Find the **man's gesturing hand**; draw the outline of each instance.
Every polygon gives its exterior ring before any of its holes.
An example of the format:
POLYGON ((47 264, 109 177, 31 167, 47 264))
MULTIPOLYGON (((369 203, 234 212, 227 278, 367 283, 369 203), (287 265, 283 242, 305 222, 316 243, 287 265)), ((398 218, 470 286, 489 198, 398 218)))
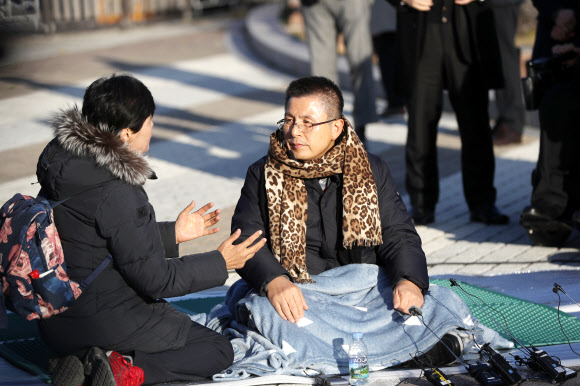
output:
POLYGON ((304 310, 308 309, 304 296, 298 286, 292 282, 285 276, 281 276, 274 279, 268 284, 267 291, 267 295, 269 300, 280 316, 284 319, 294 323, 303 318, 304 314, 304 310))
POLYGON ((423 306, 424 301, 422 293, 419 287, 410 281, 408 280, 403 280, 399 282, 393 291, 393 303, 394 309, 398 310, 404 313, 409 314, 409 307, 414 305, 420 308, 423 306))
POLYGON ((209 203, 204 206, 195 212, 191 213, 195 206, 195 201, 192 201, 179 215, 175 223, 176 241, 177 244, 203 236, 215 233, 220 229, 218 228, 208 229, 219 221, 219 209, 206 214, 206 212, 213 207, 214 203, 209 203))
POLYGON ((239 269, 243 267, 246 261, 253 257, 256 252, 265 245, 267 240, 264 238, 256 242, 257 238, 262 234, 262 231, 257 231, 247 239, 241 243, 233 246, 233 242, 238 239, 242 231, 238 229, 217 248, 221 253, 225 260, 227 269, 239 269))

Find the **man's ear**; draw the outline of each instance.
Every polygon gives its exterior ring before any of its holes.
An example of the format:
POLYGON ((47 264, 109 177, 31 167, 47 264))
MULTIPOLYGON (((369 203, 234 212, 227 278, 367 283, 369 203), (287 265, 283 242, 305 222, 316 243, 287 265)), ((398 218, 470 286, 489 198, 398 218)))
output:
POLYGON ((344 120, 342 119, 338 119, 332 122, 332 131, 331 135, 333 140, 336 140, 340 135, 344 129, 344 120))
POLYGON ((119 132, 119 136, 122 142, 125 143, 129 142, 132 136, 132 134, 134 134, 132 130, 128 128, 124 128, 119 132))

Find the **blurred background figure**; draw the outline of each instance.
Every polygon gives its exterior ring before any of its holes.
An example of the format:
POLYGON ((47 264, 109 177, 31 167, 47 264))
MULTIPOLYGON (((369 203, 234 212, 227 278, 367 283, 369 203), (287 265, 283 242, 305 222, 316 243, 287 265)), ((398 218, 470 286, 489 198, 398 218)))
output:
POLYGON ((398 7, 398 35, 400 46, 398 61, 398 84, 405 93, 409 115, 406 149, 406 185, 412 207, 412 218, 416 225, 425 225, 435 221, 435 209, 439 196, 439 180, 437 156, 437 131, 443 105, 443 90, 447 88, 450 101, 456 114, 462 146, 461 161, 464 194, 470 211, 470 220, 490 224, 507 224, 510 220, 495 207, 496 193, 494 182, 495 163, 488 110, 488 90, 504 87, 493 13, 486 3, 470 0, 388 0, 392 4, 398 7))
POLYGON ((396 9, 384 0, 375 0, 372 8, 370 20, 370 27, 374 51, 378 58, 382 84, 387 102, 387 106, 380 116, 386 118, 405 115, 405 106, 404 98, 397 93, 395 87, 395 71, 397 51, 396 48, 396 9))
POLYGON ((580 50, 580 27, 578 20, 580 13, 580 2, 569 0, 535 0, 534 4, 538 10, 538 25, 532 60, 528 65, 528 78, 526 78, 526 101, 534 100, 534 105, 527 108, 539 108, 540 130, 540 150, 536 167, 532 174, 532 186, 531 205, 524 209, 520 218, 520 224, 526 229, 531 240, 535 245, 561 246, 568 238, 573 228, 580 226, 580 154, 578 147, 580 140, 580 50))
POLYGON ((354 97, 353 117, 355 124, 355 130, 361 141, 366 142, 365 129, 366 124, 377 121, 373 78, 372 45, 369 23, 371 2, 367 0, 302 0, 302 12, 304 17, 311 62, 311 74, 326 77, 339 84, 337 65, 337 42, 338 34, 342 33, 346 49, 346 56, 350 67, 351 87, 354 97))
POLYGON ((522 96, 520 66, 520 51, 515 45, 515 38, 518 22, 518 16, 520 7, 524 0, 489 0, 494 13, 505 84, 505 88, 495 90, 496 104, 498 110, 493 131, 493 145, 500 146, 521 143, 525 117, 525 111, 522 96))

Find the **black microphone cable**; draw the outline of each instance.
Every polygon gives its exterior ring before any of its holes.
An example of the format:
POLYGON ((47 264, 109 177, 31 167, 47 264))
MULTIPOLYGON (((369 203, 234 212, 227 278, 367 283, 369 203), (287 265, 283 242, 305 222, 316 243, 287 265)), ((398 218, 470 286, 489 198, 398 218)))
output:
POLYGON ((468 369, 467 365, 454 353, 452 349, 447 346, 441 339, 425 322, 423 318, 422 311, 416 306, 410 306, 409 311, 410 315, 415 316, 419 319, 424 326, 439 340, 456 359, 458 361, 467 369, 468 369))
POLYGON ((553 292, 557 295, 559 300, 558 304, 557 313, 559 325, 561 330, 563 334, 566 338, 569 346, 572 352, 578 356, 580 356, 573 348, 572 346, 569 338, 565 332, 560 318, 560 314, 561 298, 558 292, 560 291, 567 295, 572 301, 578 305, 570 296, 566 294, 566 293, 562 287, 556 283, 554 283, 554 285, 553 292))
POLYGON ((409 313, 413 316, 417 316, 417 317, 425 327, 428 330, 435 336, 452 355, 456 358, 472 377, 474 377, 481 385, 488 386, 496 386, 505 385, 504 381, 499 376, 487 363, 478 361, 476 365, 467 365, 461 358, 457 356, 449 346, 444 342, 441 339, 425 322, 423 318, 422 311, 416 306, 411 306, 409 309, 409 313))
POLYGON ((489 305, 484 301, 480 298, 472 294, 467 291, 454 279, 450 277, 451 287, 456 286, 462 291, 466 294, 479 300, 494 311, 502 316, 506 325, 506 329, 494 318, 478 303, 472 300, 472 303, 478 306, 494 323, 511 337, 514 341, 527 350, 527 352, 519 348, 517 348, 526 355, 530 355, 532 352, 531 350, 516 339, 509 329, 504 315, 500 312, 489 305))
MULTIPOLYGON (((559 361, 557 362, 543 350, 538 349, 531 344, 531 349, 527 347, 517 340, 508 327, 507 331, 477 303, 473 302, 505 332, 509 334, 514 341, 527 350, 527 353, 518 347, 518 349, 530 357, 524 362, 531 368, 540 369, 550 376, 554 381, 561 381, 576 376, 577 372, 573 370, 564 368, 559 361)), ((459 287, 463 292, 470 296, 478 299, 487 306, 502 316, 507 326, 507 322, 502 313, 494 309, 479 297, 471 294, 465 290, 452 278, 450 278, 451 285, 459 287)))

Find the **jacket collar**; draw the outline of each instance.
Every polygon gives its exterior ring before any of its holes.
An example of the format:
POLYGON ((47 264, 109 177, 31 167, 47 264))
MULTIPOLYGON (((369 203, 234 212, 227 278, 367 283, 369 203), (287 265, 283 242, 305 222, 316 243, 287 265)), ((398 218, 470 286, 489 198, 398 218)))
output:
POLYGON ((107 169, 114 176, 132 185, 143 185, 148 178, 156 178, 144 155, 135 152, 123 143, 117 134, 113 133, 102 126, 96 127, 86 121, 76 106, 65 110, 62 110, 53 117, 52 123, 57 141, 66 151, 80 158, 94 159, 97 165, 107 169))

